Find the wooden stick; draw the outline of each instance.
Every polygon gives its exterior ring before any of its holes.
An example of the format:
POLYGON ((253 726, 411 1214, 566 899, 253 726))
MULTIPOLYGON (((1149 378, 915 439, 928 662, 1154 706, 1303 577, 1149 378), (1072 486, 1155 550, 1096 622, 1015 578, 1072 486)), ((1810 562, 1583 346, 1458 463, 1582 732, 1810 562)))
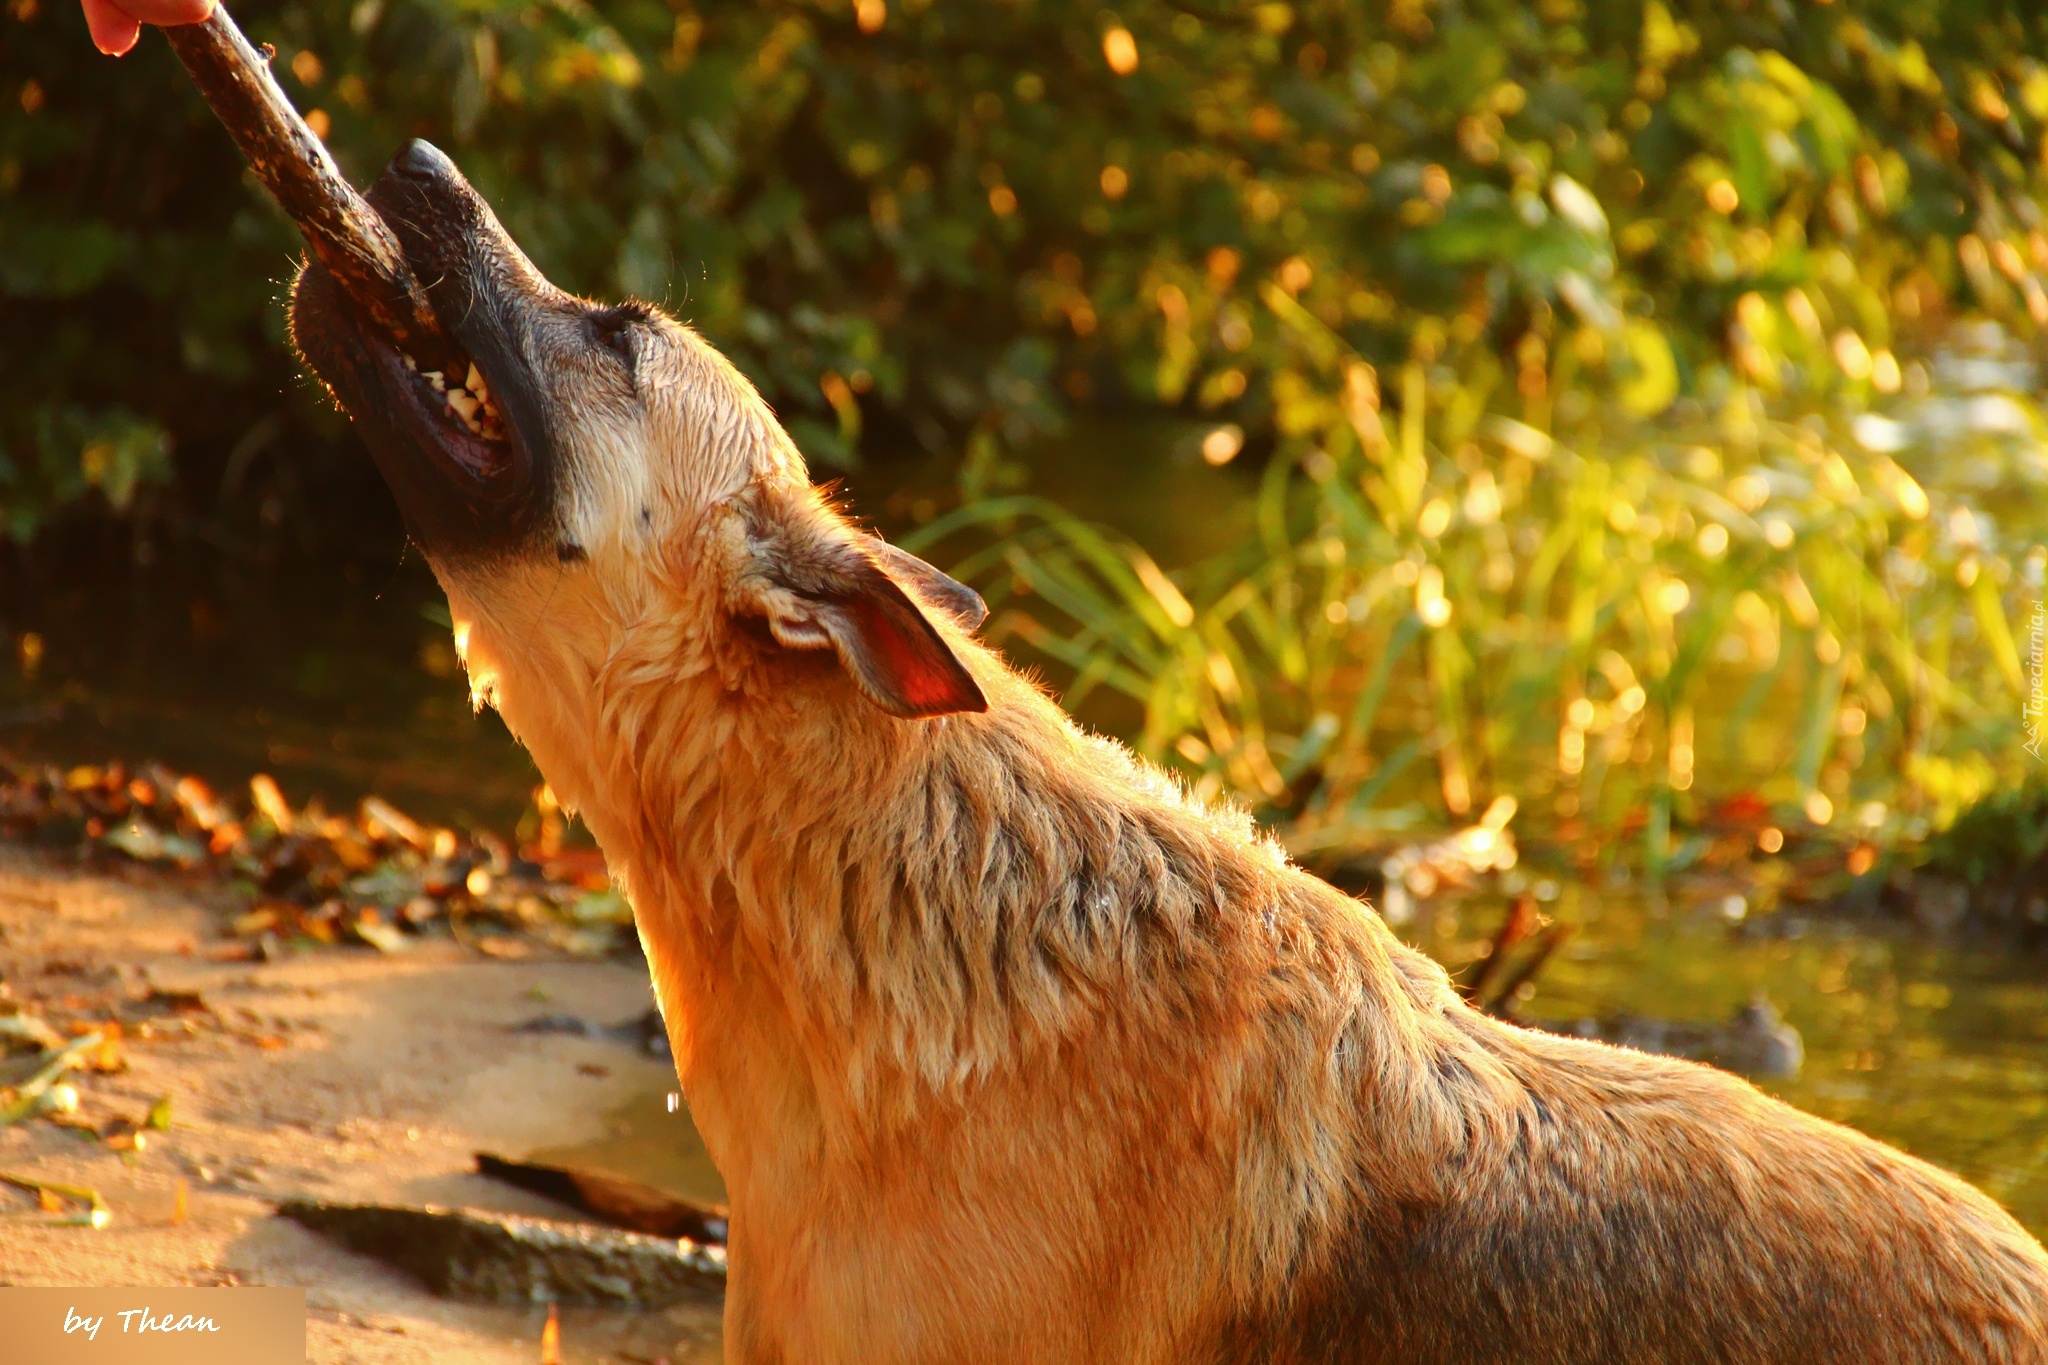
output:
POLYGON ((459 351, 443 333, 389 226, 350 185, 321 141, 297 113, 271 74, 268 48, 259 55, 221 6, 206 21, 163 28, 167 41, 267 189, 298 226, 315 255, 372 323, 427 366, 459 351))
POLYGON ((1524 984, 1534 980, 1547 964, 1551 957, 1573 934, 1574 926, 1567 924, 1553 924, 1543 932, 1533 948, 1503 982, 1486 1011, 1511 1021, 1515 1018, 1518 1004, 1514 997, 1524 984))
POLYGON ((705 1245, 724 1245, 727 1240, 729 1214, 726 1206, 692 1200, 624 1178, 589 1169, 512 1161, 481 1151, 474 1156, 478 1173, 556 1200, 630 1230, 663 1237, 683 1237, 705 1245))
POLYGON ((1539 927, 1540 918, 1534 897, 1524 896, 1516 899, 1490 943, 1486 953, 1460 988, 1465 997, 1485 1009, 1487 988, 1496 972, 1504 965, 1510 952, 1539 927))

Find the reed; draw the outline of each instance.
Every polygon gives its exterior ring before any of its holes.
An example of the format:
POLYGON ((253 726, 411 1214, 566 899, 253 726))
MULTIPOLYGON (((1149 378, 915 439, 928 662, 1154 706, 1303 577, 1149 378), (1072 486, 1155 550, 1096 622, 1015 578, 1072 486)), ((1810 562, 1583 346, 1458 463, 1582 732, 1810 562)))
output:
POLYGON ((1199 792, 1251 803, 1299 855, 1327 860, 1370 849, 1407 829, 1464 821, 1499 795, 1515 796, 1529 826, 1610 857, 1634 849, 1654 869, 1684 864, 1706 845, 1692 834, 1731 798, 1767 802, 1776 821, 1882 842, 1944 826, 1964 804, 2025 769, 2032 619, 2048 558, 2041 415, 2015 383, 2010 342, 1990 328, 1958 329, 1881 412, 1848 405, 1785 415, 1736 379, 1652 422, 1604 407, 1560 430, 1534 402, 1517 418, 1426 356, 1384 375, 1282 296, 1272 313, 1295 332, 1297 376, 1274 415, 1281 435, 1258 484, 1255 541, 1169 574, 1142 548, 1041 497, 978 495, 920 529, 909 544, 958 548, 958 573, 984 588, 997 637, 1043 661, 1071 707, 1107 688, 1138 706, 1135 745, 1182 771, 1199 792))

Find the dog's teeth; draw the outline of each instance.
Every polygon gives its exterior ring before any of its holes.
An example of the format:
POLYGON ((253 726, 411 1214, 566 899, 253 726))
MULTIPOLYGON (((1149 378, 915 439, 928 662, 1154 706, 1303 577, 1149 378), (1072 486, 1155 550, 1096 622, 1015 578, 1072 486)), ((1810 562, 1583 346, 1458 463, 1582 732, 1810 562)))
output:
POLYGON ((424 371, 421 375, 435 391, 440 392, 445 391, 446 384, 444 375, 439 371, 424 371))
POLYGON ((464 386, 481 398, 487 394, 485 382, 473 361, 468 367, 464 386))
POLYGON ((459 415, 466 424, 474 424, 475 414, 480 406, 479 401, 461 388, 448 392, 447 405, 459 415))
POLYGON ((403 362, 408 370, 417 372, 418 368, 416 360, 408 353, 401 352, 403 362))

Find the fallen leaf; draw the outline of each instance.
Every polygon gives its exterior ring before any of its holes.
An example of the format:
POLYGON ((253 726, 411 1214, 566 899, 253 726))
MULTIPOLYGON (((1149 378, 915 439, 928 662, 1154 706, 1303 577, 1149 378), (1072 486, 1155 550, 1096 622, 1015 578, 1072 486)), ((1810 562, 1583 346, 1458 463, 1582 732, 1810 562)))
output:
POLYGON ((62 1110, 68 1097, 70 1110, 77 1107, 76 1089, 61 1082, 61 1077, 100 1045, 104 1037, 95 1030, 79 1037, 47 1059, 37 1072, 12 1090, 12 1096, 0 1104, 0 1128, 54 1108, 62 1110), (46 1099, 46 1092, 58 1091, 54 1097, 46 1099))
POLYGON ((294 814, 274 779, 267 774, 258 773, 250 779, 252 799, 259 813, 266 818, 281 835, 291 835, 296 823, 294 814))
POLYGON ((91 1069, 103 1073, 118 1073, 127 1069, 128 1063, 120 1043, 120 1025, 111 1022, 104 1026, 108 1033, 91 1052, 91 1069))
POLYGON ((137 817, 105 834, 100 842, 140 861, 149 862, 172 862, 187 866, 196 866, 204 860, 206 851, 201 845, 180 835, 165 833, 137 817))
POLYGON ((276 928, 282 919, 279 910, 273 907, 263 907, 237 917, 232 924, 233 932, 239 936, 253 936, 276 928))
POLYGON ((143 1000, 143 1004, 166 1010, 174 1015, 212 1013, 212 1008, 199 991, 173 990, 153 988, 143 1000))
POLYGON ((45 1022, 34 1016, 19 1014, 0 1015, 0 1051, 17 1046, 23 1049, 51 1050, 63 1047, 63 1038, 45 1022))
POLYGON ((61 1215, 51 1220, 52 1225, 89 1227, 96 1230, 106 1228, 111 1222, 111 1209, 96 1189, 68 1185, 0 1172, 0 1182, 36 1196, 39 1208, 46 1213, 61 1215), (83 1207, 67 1209, 67 1202, 83 1207))
POLYGON ((410 938, 395 926, 378 918, 372 918, 370 911, 366 911, 357 918, 352 927, 355 935, 362 941, 386 954, 399 954, 410 950, 413 944, 410 938))
POLYGON ((374 834, 386 834, 422 851, 430 851, 434 840, 417 822, 380 798, 371 795, 361 802, 360 811, 364 825, 374 834))

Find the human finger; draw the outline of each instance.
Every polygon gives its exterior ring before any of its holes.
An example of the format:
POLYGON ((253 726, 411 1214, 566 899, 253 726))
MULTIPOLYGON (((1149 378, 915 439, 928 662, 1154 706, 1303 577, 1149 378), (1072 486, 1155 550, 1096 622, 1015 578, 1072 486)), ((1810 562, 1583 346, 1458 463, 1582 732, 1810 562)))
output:
POLYGON ((109 0, 81 0, 93 43, 103 54, 120 57, 133 48, 139 36, 139 22, 109 0))
POLYGON ((160 26, 194 23, 207 19, 215 7, 216 0, 118 0, 121 9, 133 18, 143 23, 160 26))

